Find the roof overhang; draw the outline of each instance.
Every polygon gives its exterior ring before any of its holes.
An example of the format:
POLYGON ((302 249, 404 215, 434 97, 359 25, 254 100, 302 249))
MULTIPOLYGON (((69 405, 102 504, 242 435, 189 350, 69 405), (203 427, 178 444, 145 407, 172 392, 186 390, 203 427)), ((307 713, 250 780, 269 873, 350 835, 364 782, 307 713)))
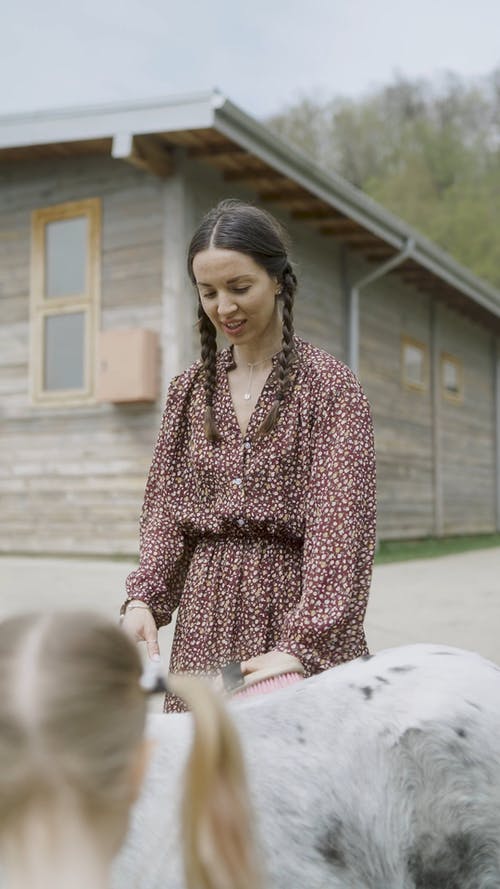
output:
POLYGON ((0 164, 43 157, 94 154, 112 155, 145 168, 159 176, 168 176, 172 168, 173 149, 182 148, 190 156, 217 168, 227 182, 244 183, 256 193, 259 202, 276 205, 315 228, 322 236, 335 238, 371 262, 384 262, 400 251, 410 239, 414 245, 410 257, 394 272, 409 283, 500 333, 500 292, 455 261, 452 257, 341 177, 325 171, 215 91, 152 101, 14 115, 0 117, 0 164))

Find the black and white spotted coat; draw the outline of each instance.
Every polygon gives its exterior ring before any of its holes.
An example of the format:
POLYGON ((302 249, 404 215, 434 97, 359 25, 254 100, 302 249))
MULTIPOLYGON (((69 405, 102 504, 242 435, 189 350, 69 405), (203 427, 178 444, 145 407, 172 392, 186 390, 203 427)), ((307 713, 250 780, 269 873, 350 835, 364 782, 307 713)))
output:
MULTIPOLYGON (((232 703, 231 710, 243 743, 269 889, 500 889, 500 668, 476 654, 442 646, 421 644, 384 651, 347 663, 271 695, 232 703)), ((135 809, 131 832, 115 867, 115 889, 182 889, 178 815, 179 774, 189 745, 190 716, 151 716, 150 730, 159 743, 143 794, 135 809)))

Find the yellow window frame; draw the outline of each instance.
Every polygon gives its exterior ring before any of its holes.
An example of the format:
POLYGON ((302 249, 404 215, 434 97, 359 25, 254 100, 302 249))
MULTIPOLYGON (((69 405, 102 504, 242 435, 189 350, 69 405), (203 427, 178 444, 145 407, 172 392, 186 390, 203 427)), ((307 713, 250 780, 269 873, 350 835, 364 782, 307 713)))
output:
POLYGON ((49 405, 75 405, 95 402, 96 364, 96 351, 100 304, 101 232, 101 202, 98 197, 79 201, 69 202, 35 210, 32 214, 31 268, 30 299, 31 323, 30 362, 31 396, 33 403, 49 405), (56 221, 66 220, 82 216, 87 217, 86 272, 86 290, 84 294, 45 298, 46 269, 45 264, 46 224, 56 221), (84 316, 84 379, 82 389, 44 390, 45 342, 45 319, 51 316, 81 312, 84 316))
POLYGON ((428 349, 426 345, 422 342, 409 336, 403 335, 401 338, 401 382, 404 388, 414 391, 423 392, 428 389, 429 374, 428 349), (423 378, 422 382, 417 382, 407 379, 405 372, 406 368, 405 357, 405 349, 408 347, 416 348, 422 352, 423 360, 423 378))
POLYGON ((446 352, 442 352, 440 358, 440 378, 442 397, 455 404, 462 404, 464 395, 463 392, 463 366, 461 360, 451 354, 446 352), (444 376, 444 368, 445 362, 453 365, 456 369, 458 384, 458 392, 451 392, 445 385, 444 376))

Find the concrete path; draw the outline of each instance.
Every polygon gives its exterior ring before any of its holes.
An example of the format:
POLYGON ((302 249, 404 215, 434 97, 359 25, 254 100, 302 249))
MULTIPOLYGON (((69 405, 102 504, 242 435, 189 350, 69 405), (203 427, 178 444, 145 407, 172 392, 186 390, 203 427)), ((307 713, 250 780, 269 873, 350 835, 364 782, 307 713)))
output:
MULTIPOLYGON (((388 564, 375 569, 366 623, 368 641, 372 650, 419 641, 429 641, 473 649, 500 663, 500 548, 432 559, 388 564)), ((0 557, 0 618, 11 613, 36 609, 51 610, 56 608, 81 609, 96 609, 115 618, 122 602, 125 577, 134 566, 133 562, 75 559, 0 557)), ((173 628, 169 627, 160 631, 160 643, 164 657, 168 657, 173 628)))
POLYGON ((500 547, 426 560, 420 560, 382 565, 375 569, 366 622, 368 642, 372 650, 420 641, 443 643, 477 651, 500 664, 500 547))

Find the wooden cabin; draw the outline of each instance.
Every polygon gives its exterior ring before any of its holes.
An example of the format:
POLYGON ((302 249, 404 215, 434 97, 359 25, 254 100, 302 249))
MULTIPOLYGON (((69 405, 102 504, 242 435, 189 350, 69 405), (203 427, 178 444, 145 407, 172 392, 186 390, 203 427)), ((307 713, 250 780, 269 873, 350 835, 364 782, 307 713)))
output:
POLYGON ((169 379, 197 358, 196 299, 185 269, 186 246, 202 214, 223 197, 240 197, 268 208, 289 228, 300 285, 296 313, 296 332, 348 362, 359 375, 373 407, 378 459, 379 539, 496 531, 500 524, 500 386, 499 379, 500 293, 465 269, 434 244, 339 177, 325 172, 216 92, 150 102, 0 117, 0 494, 0 547, 2 552, 137 554, 138 521, 147 473, 169 379))

